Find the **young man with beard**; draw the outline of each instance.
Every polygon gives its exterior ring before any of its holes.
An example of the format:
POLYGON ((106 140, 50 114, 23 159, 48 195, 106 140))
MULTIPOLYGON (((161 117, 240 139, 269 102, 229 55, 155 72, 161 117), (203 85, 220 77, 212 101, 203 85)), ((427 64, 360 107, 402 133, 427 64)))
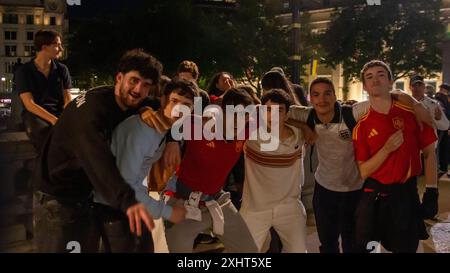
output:
MULTIPOLYGON (((172 117, 172 112, 178 105, 183 105, 193 109, 194 98, 199 96, 197 88, 193 82, 174 78, 165 88, 162 99, 162 108, 155 113, 148 113, 154 110, 148 108, 139 115, 133 115, 118 125, 113 134, 111 147, 121 174, 127 183, 132 186, 136 194, 136 199, 144 204, 155 220, 161 217, 173 223, 178 223, 183 220, 186 212, 183 206, 168 206, 161 200, 156 200, 148 195, 148 185, 142 183, 146 177, 153 163, 159 159, 165 146, 165 135, 177 118, 172 117), (164 121, 165 129, 159 132, 150 125, 146 118, 150 114, 158 115, 160 120, 164 121)), ((152 252, 152 238, 149 232, 144 231, 144 236, 137 238, 131 234, 127 226, 127 217, 122 211, 112 208, 99 193, 95 198, 102 220, 102 224, 105 234, 104 247, 107 252, 152 252)))
POLYGON ((141 220, 150 231, 153 225, 152 216, 143 203, 137 202, 134 190, 126 183, 121 175, 110 147, 112 132, 118 124, 133 114, 147 96, 152 86, 158 83, 163 66, 155 58, 141 50, 132 50, 125 53, 119 62, 114 87, 99 87, 89 91, 69 104, 46 140, 36 168, 36 202, 34 211, 35 235, 34 241, 36 252, 65 252, 69 242, 74 241, 79 243, 82 252, 96 251, 99 243, 91 212, 92 198, 92 191, 100 193, 111 206, 126 213, 132 233, 136 232, 139 237, 142 233, 141 220))
POLYGON ((426 124, 420 129, 411 108, 402 105, 392 100, 390 93, 393 83, 392 73, 388 65, 381 61, 374 60, 365 64, 361 72, 361 80, 365 89, 369 94, 370 108, 368 113, 360 119, 353 132, 353 140, 356 158, 362 178, 365 180, 361 197, 356 210, 355 245, 356 249, 363 252, 370 250, 370 242, 381 242, 384 248, 393 252, 416 252, 420 240, 428 238, 422 216, 422 212, 429 215, 437 213, 437 185, 436 158, 434 149, 436 138, 433 128, 426 124), (426 190, 421 206, 417 186, 417 177, 421 171, 420 150, 424 156, 424 162, 426 190))

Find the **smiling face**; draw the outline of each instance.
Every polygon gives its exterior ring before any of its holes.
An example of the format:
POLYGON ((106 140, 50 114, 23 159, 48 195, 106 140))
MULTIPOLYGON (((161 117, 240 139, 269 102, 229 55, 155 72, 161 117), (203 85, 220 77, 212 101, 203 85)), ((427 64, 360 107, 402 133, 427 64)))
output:
POLYGON ((115 93, 118 98, 118 102, 121 107, 125 109, 130 108, 137 108, 144 99, 148 96, 153 83, 151 79, 147 79, 142 77, 138 71, 132 71, 128 72, 124 74, 120 72, 116 75, 115 93))
POLYGON ((336 96, 332 86, 327 83, 316 83, 311 86, 310 100, 317 114, 321 115, 325 115, 329 114, 334 113, 334 108, 336 101, 336 96))
POLYGON ((364 72, 363 79, 363 85, 364 89, 368 92, 369 96, 376 97, 387 96, 392 89, 393 81, 389 77, 389 73, 384 67, 380 66, 374 66, 369 68, 364 72))

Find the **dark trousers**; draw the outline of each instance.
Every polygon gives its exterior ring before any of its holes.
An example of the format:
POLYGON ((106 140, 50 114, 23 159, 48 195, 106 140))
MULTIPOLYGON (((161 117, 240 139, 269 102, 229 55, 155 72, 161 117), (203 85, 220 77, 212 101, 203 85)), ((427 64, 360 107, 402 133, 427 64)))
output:
POLYGON ((357 204, 360 197, 361 191, 341 192, 332 191, 325 188, 316 182, 314 192, 313 201, 313 205, 318 235, 321 245, 319 248, 321 253, 339 253, 339 236, 341 239, 342 249, 345 254, 353 251, 354 231, 354 217, 357 204))
POLYGON ((98 224, 101 236, 101 244, 100 251, 108 253, 154 253, 154 246, 151 232, 146 227, 142 222, 142 236, 138 237, 130 232, 129 223, 128 219, 125 213, 108 206, 100 204, 95 204, 94 206, 97 223, 98 224))
POLYGON ((96 252, 98 251, 99 234, 96 227, 92 208, 90 202, 69 202, 59 201, 36 193, 34 203, 34 237, 33 242, 35 252, 41 253, 96 252))
POLYGON ((412 177, 403 184, 397 184, 385 185, 373 179, 369 178, 365 181, 364 190, 361 196, 356 212, 355 246, 359 252, 368 252, 370 242, 380 242, 384 248, 395 253, 415 253, 419 244, 419 240, 423 240, 428 238, 424 222, 421 216, 419 194, 418 196, 416 177, 412 177))
POLYGON ((35 115, 27 111, 22 112, 22 117, 26 133, 30 139, 31 144, 33 145, 37 152, 39 152, 42 144, 43 144, 52 127, 52 125, 46 121, 35 115))
POLYGON ((438 143, 438 152, 439 166, 438 166, 440 171, 447 173, 449 156, 450 151, 449 142, 448 138, 449 140, 448 132, 446 131, 438 131, 439 142, 438 143))

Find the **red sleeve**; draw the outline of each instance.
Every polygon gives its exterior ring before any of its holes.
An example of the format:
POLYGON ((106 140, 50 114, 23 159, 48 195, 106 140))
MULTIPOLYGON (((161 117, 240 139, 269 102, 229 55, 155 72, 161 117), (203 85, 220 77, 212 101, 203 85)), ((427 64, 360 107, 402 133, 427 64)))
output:
POLYGON ((435 130, 427 124, 424 124, 424 127, 422 131, 420 131, 419 136, 419 142, 420 148, 421 150, 425 148, 437 140, 437 137, 435 133, 435 130))
POLYGON ((353 143, 356 161, 366 161, 371 158, 370 157, 370 150, 367 141, 367 136, 366 131, 363 124, 362 123, 358 123, 355 127, 353 131, 353 143))

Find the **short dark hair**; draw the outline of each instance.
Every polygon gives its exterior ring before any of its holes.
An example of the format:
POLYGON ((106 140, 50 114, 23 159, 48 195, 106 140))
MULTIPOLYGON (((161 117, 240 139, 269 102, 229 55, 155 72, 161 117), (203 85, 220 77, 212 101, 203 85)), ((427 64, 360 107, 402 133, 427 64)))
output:
POLYGON ((125 74, 133 70, 138 71, 141 76, 147 79, 151 79, 153 84, 155 85, 159 84, 159 82, 163 68, 162 64, 154 57, 146 52, 142 49, 134 49, 126 52, 121 58, 118 65, 117 72, 125 74))
POLYGON ((300 104, 296 94, 294 92, 289 82, 286 77, 279 72, 277 71, 272 70, 266 73, 265 73, 261 80, 261 85, 264 90, 279 89, 283 90, 291 97, 292 101, 296 104, 300 104))
POLYGON ((233 106, 241 105, 246 106, 254 104, 253 101, 252 97, 248 94, 248 92, 243 89, 238 87, 239 88, 232 88, 226 91, 223 97, 222 104, 222 108, 225 108, 227 104, 228 105, 235 105, 233 106))
POLYGON ((63 38, 59 32, 52 30, 40 30, 35 33, 34 38, 34 45, 36 52, 37 52, 41 51, 43 46, 46 45, 50 45, 54 43, 57 37, 63 38))
POLYGON ((182 72, 187 72, 192 74, 193 78, 197 79, 199 75, 199 71, 198 67, 195 62, 186 60, 183 60, 179 65, 177 69, 177 74, 181 73, 182 72))
POLYGON ((165 87, 164 91, 164 95, 167 99, 169 97, 171 93, 176 92, 178 95, 194 100, 194 96, 195 97, 201 96, 199 94, 199 90, 197 86, 194 82, 176 77, 174 77, 165 87))
POLYGON ((253 100, 254 104, 261 104, 261 101, 257 94, 257 93, 253 87, 249 85, 238 85, 238 88, 242 89, 248 93, 251 97, 253 100))
POLYGON ((286 107, 286 111, 289 111, 290 106, 293 104, 292 98, 285 91, 281 89, 271 89, 262 96, 261 101, 263 105, 267 103, 269 100, 276 103, 280 104, 284 104, 286 107))
POLYGON ((382 61, 378 60, 371 60, 364 65, 360 73, 360 79, 364 84, 364 74, 369 68, 376 67, 383 67, 388 73, 388 78, 389 80, 393 80, 393 75, 389 65, 382 61))
POLYGON ((329 79, 324 77, 318 77, 312 81, 310 85, 309 92, 311 95, 312 87, 316 84, 317 84, 321 83, 330 85, 334 94, 335 94, 335 90, 333 82, 329 79))

